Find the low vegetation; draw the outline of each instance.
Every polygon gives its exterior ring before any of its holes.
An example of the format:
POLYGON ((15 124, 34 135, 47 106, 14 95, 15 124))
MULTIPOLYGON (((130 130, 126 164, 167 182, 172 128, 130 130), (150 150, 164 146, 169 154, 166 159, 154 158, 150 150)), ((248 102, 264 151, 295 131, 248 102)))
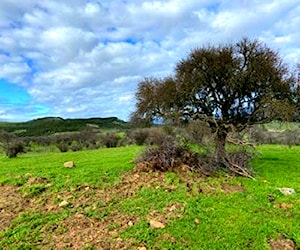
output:
POLYGON ((255 180, 246 178, 223 175, 212 177, 207 177, 179 168, 171 172, 150 171, 146 172, 136 167, 132 161, 144 148, 139 146, 132 146, 63 153, 55 152, 46 154, 28 153, 13 159, 1 157, 0 176, 0 208, 1 212, 0 235, 0 249, 7 249, 198 249, 295 249, 300 246, 300 207, 299 162, 300 147, 262 145, 257 148, 259 155, 252 164, 255 174, 255 180), (278 189, 283 187, 294 188, 296 194, 284 196, 278 189), (71 160, 75 162, 75 168, 64 168, 63 163, 71 160))

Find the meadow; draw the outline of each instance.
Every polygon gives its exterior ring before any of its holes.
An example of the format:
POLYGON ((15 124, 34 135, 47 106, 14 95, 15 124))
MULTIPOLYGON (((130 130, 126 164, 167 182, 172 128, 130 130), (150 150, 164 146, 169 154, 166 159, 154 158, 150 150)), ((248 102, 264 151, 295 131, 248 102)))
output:
POLYGON ((62 153, 55 152, 43 153, 29 153, 10 159, 0 156, 0 249, 180 249, 285 249, 298 249, 300 244, 300 148, 274 145, 262 145, 257 147, 258 155, 252 163, 255 180, 224 175, 212 177, 203 177, 196 174, 180 170, 176 172, 142 172, 135 168, 133 160, 144 147, 134 146, 62 153), (284 196, 277 188, 287 187, 295 189, 296 194, 284 196), (72 168, 66 168, 62 165, 67 161, 74 161, 76 166, 72 168))

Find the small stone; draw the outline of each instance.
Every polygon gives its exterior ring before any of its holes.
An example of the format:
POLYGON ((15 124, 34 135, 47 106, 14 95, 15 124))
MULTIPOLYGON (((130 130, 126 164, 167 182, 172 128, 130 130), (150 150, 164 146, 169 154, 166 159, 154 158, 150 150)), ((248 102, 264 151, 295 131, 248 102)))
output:
POLYGON ((138 246, 137 250, 147 250, 147 248, 143 246, 139 247, 138 246))
POLYGON ((131 221, 129 221, 128 224, 129 227, 131 227, 135 224, 131 221))
POLYGON ((65 200, 63 200, 59 205, 59 207, 65 207, 69 205, 69 204, 70 203, 65 200))
POLYGON ((276 188, 284 195, 292 195, 296 193, 294 189, 292 188, 276 188))
POLYGON ((153 228, 157 229, 161 229, 165 228, 165 225, 162 223, 157 221, 151 220, 150 223, 150 227, 153 228))
POLYGON ((72 168, 75 167, 75 163, 73 161, 69 161, 64 163, 64 167, 68 168, 72 168))
POLYGON ((200 224, 200 221, 197 217, 194 221, 196 225, 197 223, 197 225, 200 224))

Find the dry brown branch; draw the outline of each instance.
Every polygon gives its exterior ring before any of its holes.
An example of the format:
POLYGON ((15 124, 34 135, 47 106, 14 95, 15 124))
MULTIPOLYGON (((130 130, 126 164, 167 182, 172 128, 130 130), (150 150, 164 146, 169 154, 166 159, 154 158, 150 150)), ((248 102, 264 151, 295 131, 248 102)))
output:
POLYGON ((227 141, 230 143, 234 144, 235 145, 241 145, 250 146, 254 148, 255 146, 255 144, 241 140, 237 138, 227 137, 227 141))
POLYGON ((238 162, 239 160, 245 163, 245 160, 240 158, 237 158, 237 156, 234 156, 233 159, 229 159, 229 157, 223 157, 223 163, 226 167, 228 169, 233 173, 241 176, 249 178, 255 180, 255 179, 251 174, 250 170, 247 169, 246 166, 241 166, 237 163, 234 163, 234 161, 238 162))

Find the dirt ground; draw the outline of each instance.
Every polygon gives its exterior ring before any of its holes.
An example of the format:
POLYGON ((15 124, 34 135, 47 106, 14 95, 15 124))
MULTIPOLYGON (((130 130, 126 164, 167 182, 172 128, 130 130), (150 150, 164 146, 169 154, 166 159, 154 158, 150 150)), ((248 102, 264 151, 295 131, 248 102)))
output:
MULTIPOLYGON (((0 232, 8 228, 13 219, 17 218, 21 213, 30 211, 53 212, 65 209, 58 203, 54 201, 58 198, 72 205, 72 211, 77 211, 53 227, 46 227, 42 230, 44 236, 40 246, 43 249, 83 249, 89 247, 93 247, 97 249, 143 249, 143 246, 138 245, 134 240, 120 238, 119 235, 124 229, 133 225, 139 221, 139 218, 130 218, 116 210, 111 211, 109 215, 103 220, 94 219, 86 216, 82 213, 84 207, 93 207, 97 201, 102 201, 104 207, 115 199, 115 197, 124 198, 128 198, 134 195, 136 191, 144 187, 152 187, 163 186, 168 187, 165 183, 165 173, 149 173, 133 171, 124 175, 119 184, 106 189, 99 189, 86 185, 70 192, 66 192, 58 194, 48 193, 44 194, 40 197, 31 198, 22 195, 18 187, 7 185, 0 186, 0 232)), ((160 219, 165 221, 168 216, 174 215, 176 209, 180 207, 180 204, 173 204, 165 209, 166 214, 159 214, 155 211, 150 214, 148 218, 160 219)), ((31 177, 25 185, 34 185, 42 181, 31 177)))
POLYGON ((294 241, 284 238, 281 234, 278 239, 271 239, 269 244, 272 250, 299 250, 300 248, 297 247, 294 241))
MULTIPOLYGON (((133 197, 136 192, 143 187, 150 188, 162 187, 168 190, 174 187, 170 184, 166 184, 166 174, 158 172, 156 173, 148 173, 136 169, 123 176, 119 184, 113 186, 106 189, 100 189, 86 185, 78 188, 72 191, 56 194, 50 192, 34 198, 30 198, 22 195, 18 187, 7 185, 0 185, 0 232, 10 227, 10 222, 24 212, 33 211, 50 212, 58 212, 64 209, 59 202, 55 202, 58 198, 62 201, 66 201, 66 205, 72 204, 70 216, 51 227, 44 227, 42 231, 43 237, 40 247, 42 249, 71 249, 75 250, 92 248, 99 249, 146 249, 144 246, 140 245, 133 239, 124 239, 119 237, 120 233, 126 228, 131 226, 138 222, 141 218, 132 218, 125 215, 116 209, 111 212, 101 220, 87 216, 83 213, 84 208, 96 206, 97 201, 101 201, 104 207, 111 203, 116 196, 121 199, 133 197)), ((175 219, 180 217, 180 213, 184 208, 182 203, 174 203, 168 205, 162 212, 152 211, 146 216, 147 220, 158 221, 163 224, 167 223, 170 218, 175 219)), ((280 236, 278 240, 272 239, 269 242, 270 248, 274 250, 294 250, 298 249, 293 241, 280 236)), ((220 186, 224 192, 229 194, 232 192, 245 192, 245 188, 224 183, 220 186)), ((193 180, 187 175, 183 173, 180 177, 182 181, 187 183, 187 191, 190 186, 193 193, 192 186, 193 180)), ((32 185, 48 181, 32 178, 30 178, 26 185, 32 185)), ((197 187, 196 192, 212 192, 214 187, 197 187)), ((177 240, 169 235, 164 235, 172 242, 177 240)))
POLYGON ((30 204, 29 200, 23 198, 16 187, 6 185, 4 186, 0 186, 0 229, 1 231, 5 229, 9 226, 11 221, 18 216, 18 214, 24 211, 28 208, 29 202, 30 204))

